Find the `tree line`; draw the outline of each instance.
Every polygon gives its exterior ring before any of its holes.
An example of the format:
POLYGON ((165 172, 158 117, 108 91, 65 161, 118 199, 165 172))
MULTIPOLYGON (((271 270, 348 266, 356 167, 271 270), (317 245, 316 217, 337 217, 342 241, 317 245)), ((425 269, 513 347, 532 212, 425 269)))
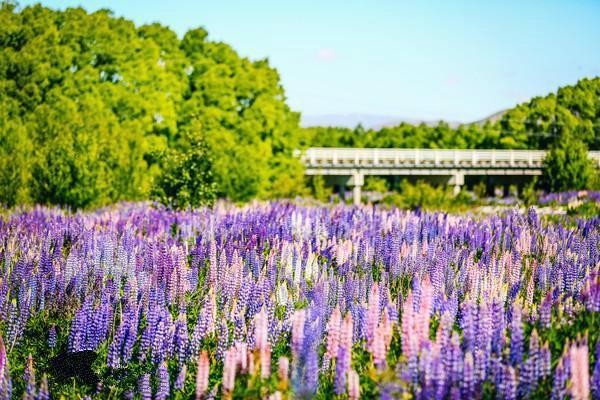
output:
MULTIPOLYGON (((507 112, 498 123, 464 125, 452 130, 445 122, 433 127, 403 124, 378 130, 299 127, 299 114, 289 109, 278 72, 265 60, 250 60, 240 56, 227 44, 210 40, 203 28, 191 29, 180 39, 172 30, 159 24, 137 26, 127 19, 115 17, 108 9, 89 13, 80 7, 57 11, 38 5, 23 8, 7 1, 0 5, 0 186, 0 204, 11 206, 22 204, 61 204, 76 208, 90 208, 125 200, 158 199, 178 207, 223 197, 236 201, 290 197, 309 193, 300 162, 292 155, 295 149, 311 146, 502 148, 564 148, 600 149, 600 79, 584 79, 574 86, 562 88, 555 94, 534 99, 507 112)), ((562 153, 563 159, 572 155, 571 151, 562 153)))

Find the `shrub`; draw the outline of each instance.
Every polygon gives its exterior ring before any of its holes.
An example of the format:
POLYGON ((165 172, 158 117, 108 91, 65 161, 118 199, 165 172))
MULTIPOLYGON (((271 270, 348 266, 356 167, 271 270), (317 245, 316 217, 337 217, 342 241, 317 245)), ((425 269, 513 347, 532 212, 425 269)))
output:
POLYGON ((217 189, 212 173, 212 161, 204 141, 192 139, 188 150, 182 152, 178 151, 172 151, 160 157, 164 165, 162 172, 152 190, 152 198, 173 209, 185 209, 189 207, 197 207, 203 205, 212 205, 216 198, 217 189))
POLYGON ((588 157, 588 149, 582 142, 574 139, 567 135, 563 135, 552 147, 545 158, 541 183, 543 189, 548 192, 562 192, 570 190, 578 190, 590 188, 595 173, 593 164, 588 157))

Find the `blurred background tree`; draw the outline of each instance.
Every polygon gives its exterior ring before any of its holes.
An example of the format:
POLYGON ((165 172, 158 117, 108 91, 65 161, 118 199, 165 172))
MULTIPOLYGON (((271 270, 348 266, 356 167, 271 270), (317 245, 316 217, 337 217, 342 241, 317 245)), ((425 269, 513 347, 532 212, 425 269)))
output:
POLYGON ((573 139, 570 135, 566 134, 556 141, 549 151, 544 161, 543 173, 540 182, 543 189, 548 192, 560 192, 572 190, 579 190, 591 188, 594 176, 597 172, 588 156, 588 151, 587 146, 579 140, 573 139))
POLYGON ((212 159, 203 138, 189 137, 189 145, 179 151, 171 149, 159 158, 163 166, 162 170, 152 189, 151 197, 168 207, 179 210, 213 204, 217 196, 217 192, 212 171, 212 159))

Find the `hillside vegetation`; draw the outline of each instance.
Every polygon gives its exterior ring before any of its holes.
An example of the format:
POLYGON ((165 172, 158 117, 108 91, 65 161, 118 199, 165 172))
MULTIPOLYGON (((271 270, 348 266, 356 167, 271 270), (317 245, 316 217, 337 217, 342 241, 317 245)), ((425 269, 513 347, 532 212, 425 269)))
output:
POLYGON ((434 126, 429 126, 425 124, 415 125, 404 123, 391 127, 385 127, 378 130, 366 130, 359 125, 355 129, 326 127, 304 128, 304 141, 314 146, 329 147, 434 148, 463 148, 548 149, 559 139, 569 136, 579 141, 592 150, 600 150, 600 78, 580 80, 576 85, 561 88, 556 92, 543 97, 536 97, 505 112, 498 122, 479 124, 466 124, 454 129, 444 122, 434 126))

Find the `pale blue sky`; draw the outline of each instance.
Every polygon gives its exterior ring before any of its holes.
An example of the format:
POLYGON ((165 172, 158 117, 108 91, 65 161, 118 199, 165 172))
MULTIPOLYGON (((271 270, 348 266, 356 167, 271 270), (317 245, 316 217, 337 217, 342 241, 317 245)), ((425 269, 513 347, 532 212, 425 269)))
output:
MULTIPOLYGON (((44 0, 42 4, 55 8, 80 5, 89 10, 107 8, 139 24, 157 21, 172 28, 181 36, 190 27, 204 26, 212 39, 228 42, 241 54, 253 59, 266 58, 279 70, 289 103, 294 109, 308 115, 359 113, 421 119, 444 119, 452 121, 473 121, 537 95, 543 95, 585 77, 600 76, 600 0, 474 1, 306 0, 292 2, 284 0, 216 1, 118 0, 44 0)), ((35 2, 21 0, 21 6, 35 2)))

